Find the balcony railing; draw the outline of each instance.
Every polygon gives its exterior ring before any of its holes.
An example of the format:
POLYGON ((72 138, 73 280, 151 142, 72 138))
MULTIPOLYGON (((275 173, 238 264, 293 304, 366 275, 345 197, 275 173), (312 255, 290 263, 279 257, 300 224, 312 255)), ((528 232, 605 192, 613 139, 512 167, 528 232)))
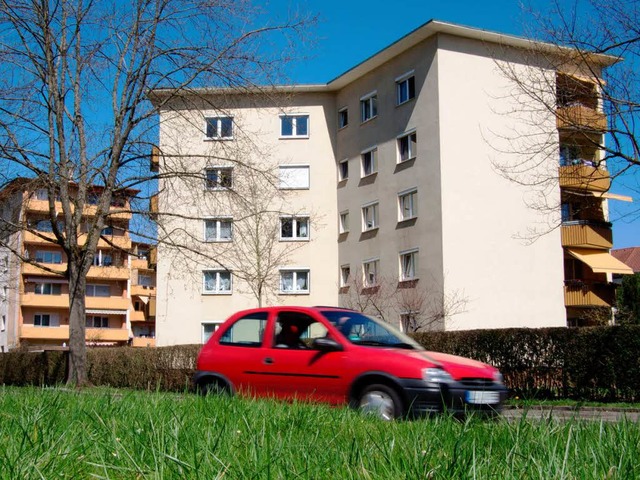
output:
MULTIPOLYGON (((54 308, 69 308, 69 294, 49 295, 44 295, 32 293, 24 293, 21 297, 21 305, 27 307, 54 308)), ((118 296, 112 296, 108 297, 85 297, 86 309, 117 310, 127 310, 129 307, 129 299, 118 296)))
POLYGON ((138 285, 132 285, 129 293, 133 296, 145 296, 156 297, 156 286, 138 285))
MULTIPOLYGON (((108 242, 101 238, 98 242, 98 248, 108 248, 112 246, 122 249, 127 250, 131 248, 131 238, 127 235, 111 235, 109 236, 104 236, 110 241, 108 242)), ((24 234, 24 242, 30 244, 42 244, 51 245, 57 243, 54 234, 50 232, 40 232, 37 234, 33 232, 25 231, 24 234)), ((87 235, 81 233, 78 237, 78 242, 80 246, 85 243, 87 235)))
POLYGON ((582 164, 559 167, 559 183, 561 188, 568 188, 581 190, 605 192, 609 190, 611 183, 609 172, 605 169, 582 164))
POLYGON ((571 280, 565 282, 564 290, 565 306, 570 307, 610 307, 614 304, 615 296, 615 286, 608 284, 593 284, 582 282, 578 280, 571 280))
POLYGON ((612 230, 610 224, 598 222, 578 221, 576 222, 567 222, 562 224, 561 231, 562 246, 567 247, 581 247, 590 248, 609 249, 613 247, 612 238, 612 230))
POLYGON ((584 105, 578 104, 574 105, 558 107, 556 116, 558 129, 585 129, 596 132, 604 132, 607 128, 607 120, 606 115, 594 109, 584 105))
POLYGON ((157 146, 153 146, 152 148, 150 162, 150 171, 153 172, 157 172, 159 171, 160 161, 160 151, 158 147, 157 146))
MULTIPOLYGON (((39 200, 35 198, 31 198, 27 201, 26 208, 28 212, 37 213, 49 213, 49 200, 39 200)), ((111 206, 110 209, 109 218, 113 219, 130 220, 132 216, 128 202, 125 202, 124 206, 111 206)), ((83 207, 83 216, 90 217, 95 215, 97 210, 97 206, 92 204, 85 204, 83 207)), ((62 211, 62 206, 61 202, 55 202, 58 211, 62 211)), ((73 210, 73 203, 71 206, 73 210)))
MULTIPOLYGON (((69 337, 69 326, 65 325, 54 327, 43 327, 23 324, 20 330, 20 336, 22 340, 45 340, 68 341, 69 337)), ((129 334, 127 328, 86 328, 85 339, 90 342, 127 342, 129 338, 129 334)))
POLYGON ((154 347, 156 346, 156 342, 155 338, 145 337, 134 337, 132 340, 132 346, 135 347, 154 347))

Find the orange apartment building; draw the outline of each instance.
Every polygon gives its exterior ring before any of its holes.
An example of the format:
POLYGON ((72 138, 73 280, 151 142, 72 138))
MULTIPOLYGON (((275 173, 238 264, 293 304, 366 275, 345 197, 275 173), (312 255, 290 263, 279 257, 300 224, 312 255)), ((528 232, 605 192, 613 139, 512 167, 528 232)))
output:
MULTIPOLYGON (((61 248, 50 240, 54 238, 48 214, 49 203, 46 189, 30 189, 28 179, 16 179, 0 192, 0 212, 4 218, 12 218, 28 228, 3 234, 11 246, 27 258, 35 260, 36 264, 21 261, 7 249, 0 253, 0 258, 6 266, 0 274, 0 281, 4 299, 1 304, 2 326, 0 342, 3 351, 19 347, 36 348, 65 348, 69 338, 69 320, 68 315, 69 293, 68 283, 60 273, 66 269, 66 258, 61 248)), ((155 275, 151 275, 153 265, 149 261, 148 247, 133 244, 129 234, 129 223, 131 219, 130 198, 124 195, 113 202, 108 226, 103 231, 94 260, 87 277, 86 310, 86 340, 88 346, 114 346, 119 345, 154 346, 155 275)), ((96 209, 90 201, 82 214, 89 218, 96 209)), ((81 230, 78 234, 81 243, 84 234, 81 230)))

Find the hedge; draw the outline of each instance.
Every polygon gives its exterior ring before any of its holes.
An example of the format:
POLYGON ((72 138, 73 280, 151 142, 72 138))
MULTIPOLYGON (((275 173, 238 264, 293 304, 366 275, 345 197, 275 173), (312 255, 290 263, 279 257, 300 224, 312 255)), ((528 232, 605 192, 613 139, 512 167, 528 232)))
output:
MULTIPOLYGON (((615 326, 610 327, 482 330, 451 332, 430 332, 414 334, 414 338, 428 349, 477 359, 494 365, 502 371, 506 383, 515 397, 543 399, 566 398, 596 401, 640 401, 640 326, 615 326)), ((189 387, 200 345, 179 346, 154 348, 133 348, 129 347, 89 349, 87 355, 89 380, 92 384, 124 388, 183 391, 189 387)), ((27 352, 19 350, 0 354, 0 384, 13 385, 54 385, 65 381, 67 354, 59 351, 27 352)))

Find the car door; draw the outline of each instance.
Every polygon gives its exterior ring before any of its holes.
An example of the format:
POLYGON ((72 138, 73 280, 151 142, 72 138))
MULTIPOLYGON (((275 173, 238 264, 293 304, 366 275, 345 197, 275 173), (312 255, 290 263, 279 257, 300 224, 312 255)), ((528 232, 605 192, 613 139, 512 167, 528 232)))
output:
POLYGON ((273 335, 271 339, 267 338, 265 342, 267 346, 263 351, 263 370, 266 383, 265 388, 278 398, 289 399, 294 398, 327 402, 335 404, 344 402, 347 394, 348 380, 345 376, 343 365, 345 357, 345 351, 321 351, 313 346, 313 341, 317 338, 332 338, 326 322, 301 311, 283 309, 278 312, 273 322, 273 335), (292 326, 297 326, 298 341, 290 341, 289 344, 283 343, 283 332, 292 326))

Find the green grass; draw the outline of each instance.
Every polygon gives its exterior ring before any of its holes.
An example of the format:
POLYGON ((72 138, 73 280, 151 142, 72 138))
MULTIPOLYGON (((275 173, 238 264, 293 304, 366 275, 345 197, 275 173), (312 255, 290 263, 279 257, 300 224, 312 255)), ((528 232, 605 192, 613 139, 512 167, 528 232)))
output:
POLYGON ((448 479, 485 478, 514 479, 627 479, 640 478, 640 425, 626 421, 614 424, 577 421, 566 422, 524 420, 513 422, 471 419, 463 423, 444 416, 417 421, 384 422, 360 415, 347 409, 310 405, 173 394, 100 390, 70 391, 61 389, 0 388, 0 479, 47 478, 184 479, 448 479))

